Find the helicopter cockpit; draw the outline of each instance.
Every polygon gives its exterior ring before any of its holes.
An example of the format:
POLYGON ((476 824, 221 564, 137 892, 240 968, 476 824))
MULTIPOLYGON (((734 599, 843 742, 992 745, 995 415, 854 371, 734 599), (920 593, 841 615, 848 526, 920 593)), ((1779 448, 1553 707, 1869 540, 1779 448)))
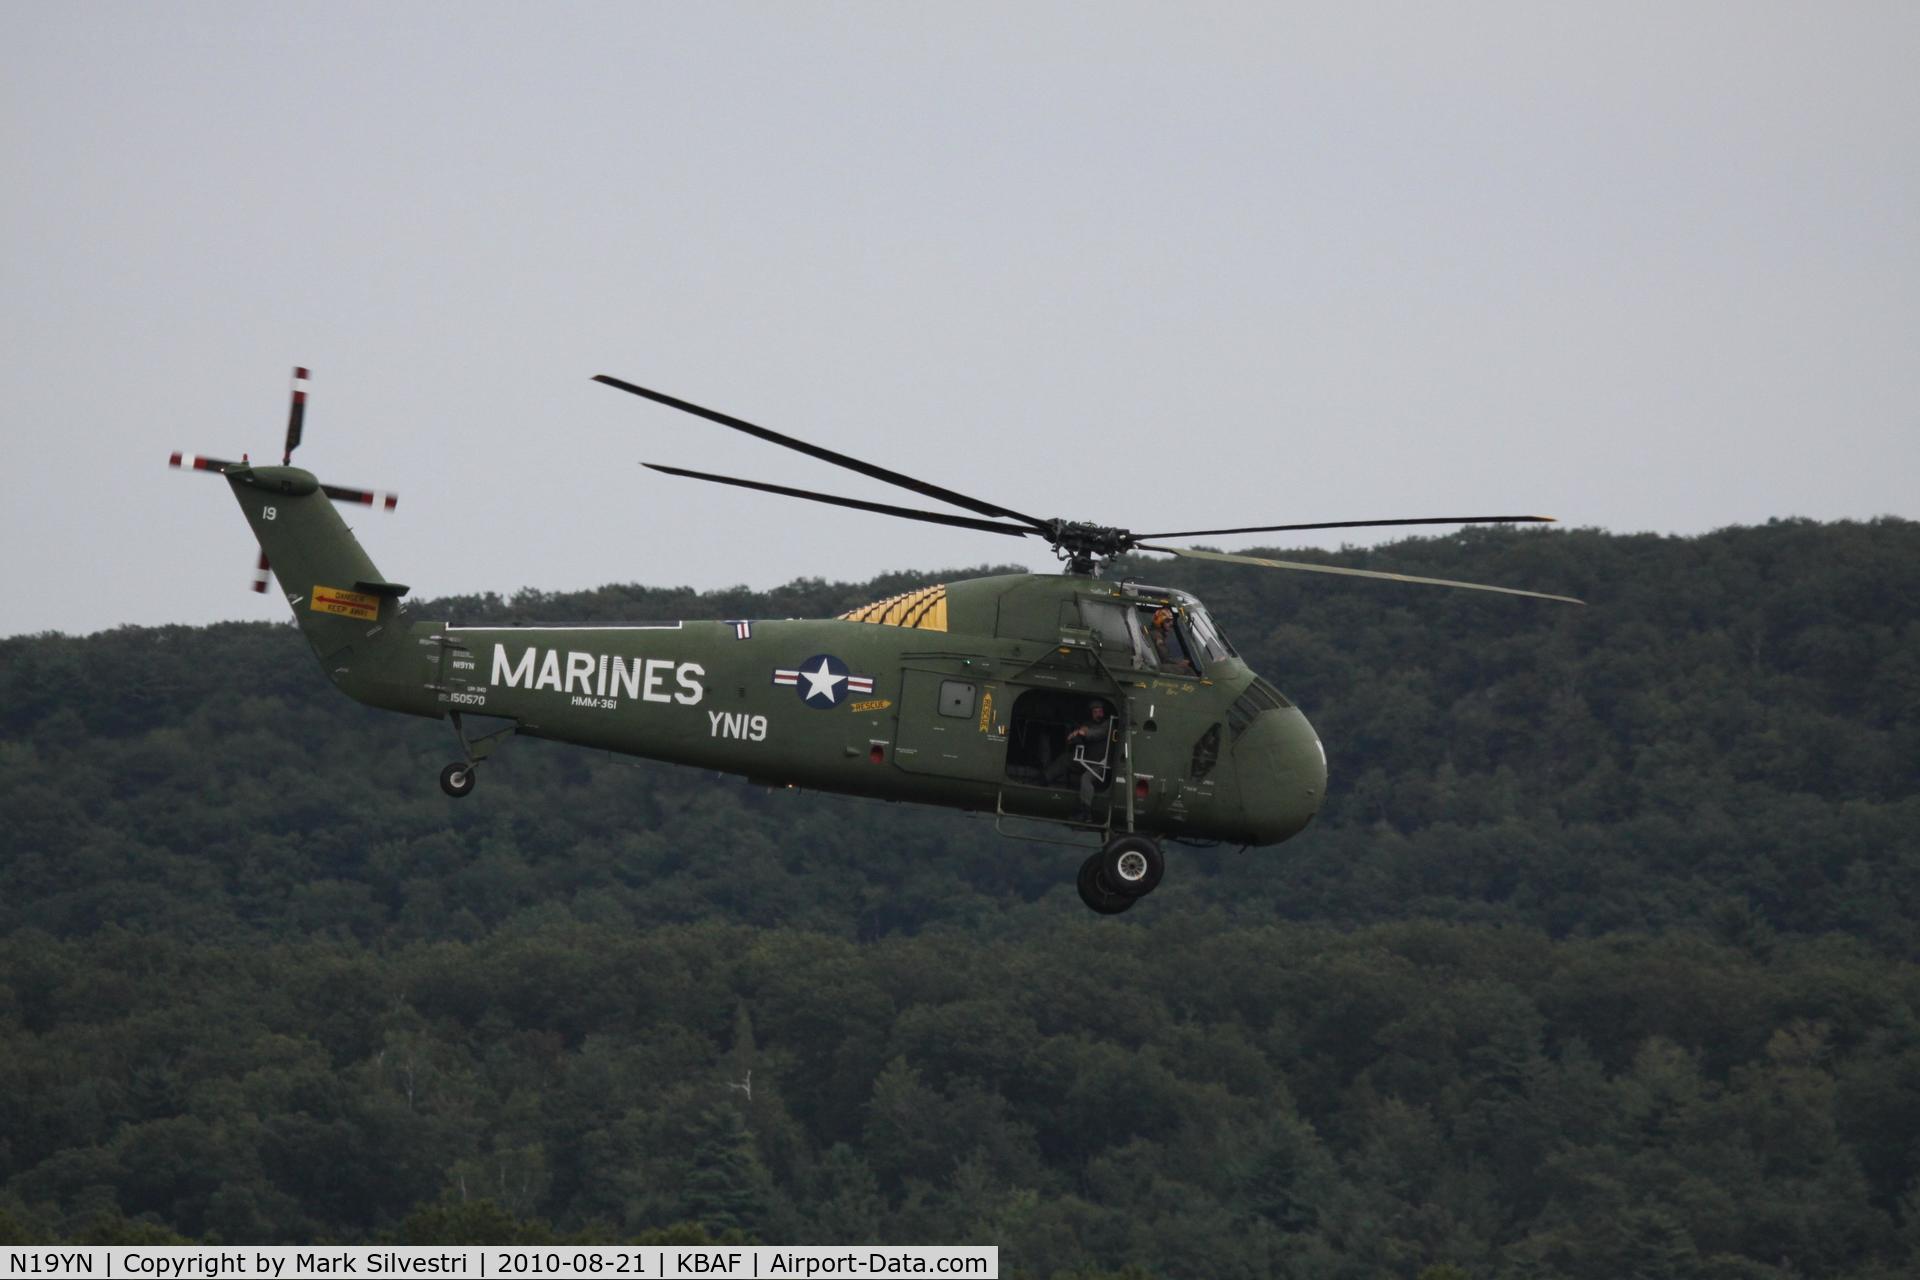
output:
POLYGON ((1237 656, 1199 601, 1184 591, 1125 583, 1118 598, 1081 597, 1081 623, 1094 633, 1101 648, 1129 669, 1166 675, 1199 677, 1214 663, 1237 656))

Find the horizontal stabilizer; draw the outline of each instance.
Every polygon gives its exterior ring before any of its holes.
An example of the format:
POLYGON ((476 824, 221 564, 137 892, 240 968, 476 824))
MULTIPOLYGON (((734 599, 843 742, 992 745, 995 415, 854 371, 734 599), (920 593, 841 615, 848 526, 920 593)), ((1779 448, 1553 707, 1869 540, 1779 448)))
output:
POLYGON ((355 591, 386 597, 398 598, 407 595, 411 588, 407 585, 380 580, 357 580, 355 584, 355 591))

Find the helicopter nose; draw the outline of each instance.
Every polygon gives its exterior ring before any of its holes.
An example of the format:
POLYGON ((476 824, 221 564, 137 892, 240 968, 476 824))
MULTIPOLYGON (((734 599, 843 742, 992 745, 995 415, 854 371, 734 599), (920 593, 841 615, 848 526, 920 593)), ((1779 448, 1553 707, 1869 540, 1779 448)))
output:
POLYGON ((1327 770, 1325 752, 1313 728, 1298 708, 1286 707, 1262 712, 1247 726, 1232 749, 1251 844, 1263 845, 1278 843, 1303 830, 1317 813, 1325 793, 1327 770))

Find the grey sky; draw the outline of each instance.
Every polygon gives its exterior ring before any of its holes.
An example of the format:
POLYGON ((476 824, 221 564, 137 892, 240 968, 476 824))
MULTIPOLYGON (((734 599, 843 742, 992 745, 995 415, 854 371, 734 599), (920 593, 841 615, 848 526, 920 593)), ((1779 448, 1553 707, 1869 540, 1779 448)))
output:
POLYGON ((1776 516, 1918 516, 1920 364, 1920 6, 1888 5, 809 5, 39 4, 0 6, 0 393, 13 492, 0 518, 13 579, 0 601, 0 633, 286 615, 283 602, 245 591, 254 547, 218 481, 165 471, 168 451, 276 453, 294 363, 315 374, 303 463, 331 481, 399 489, 397 514, 351 517, 381 570, 427 594, 633 581, 713 587, 1017 559, 1021 544, 671 480, 638 468, 647 459, 890 501, 912 498, 590 383, 608 371, 1021 509, 1147 527, 1536 509, 1609 529, 1693 531, 1776 516))

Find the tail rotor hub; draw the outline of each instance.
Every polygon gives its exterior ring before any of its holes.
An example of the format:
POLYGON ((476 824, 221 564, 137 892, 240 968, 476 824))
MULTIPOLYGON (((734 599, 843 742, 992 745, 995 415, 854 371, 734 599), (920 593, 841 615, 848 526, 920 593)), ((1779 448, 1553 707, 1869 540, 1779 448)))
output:
MULTIPOLYGON (((307 367, 294 367, 290 406, 281 466, 290 466, 292 454, 302 441, 310 376, 307 367)), ((333 500, 364 505, 392 512, 399 502, 397 493, 320 483, 318 488, 333 500)), ((246 452, 239 463, 178 451, 170 455, 169 466, 175 469, 198 470, 223 475, 236 471, 251 472, 252 466, 246 452)), ((264 593, 267 589, 271 566, 266 553, 262 548, 250 584, 253 592, 264 593)))

